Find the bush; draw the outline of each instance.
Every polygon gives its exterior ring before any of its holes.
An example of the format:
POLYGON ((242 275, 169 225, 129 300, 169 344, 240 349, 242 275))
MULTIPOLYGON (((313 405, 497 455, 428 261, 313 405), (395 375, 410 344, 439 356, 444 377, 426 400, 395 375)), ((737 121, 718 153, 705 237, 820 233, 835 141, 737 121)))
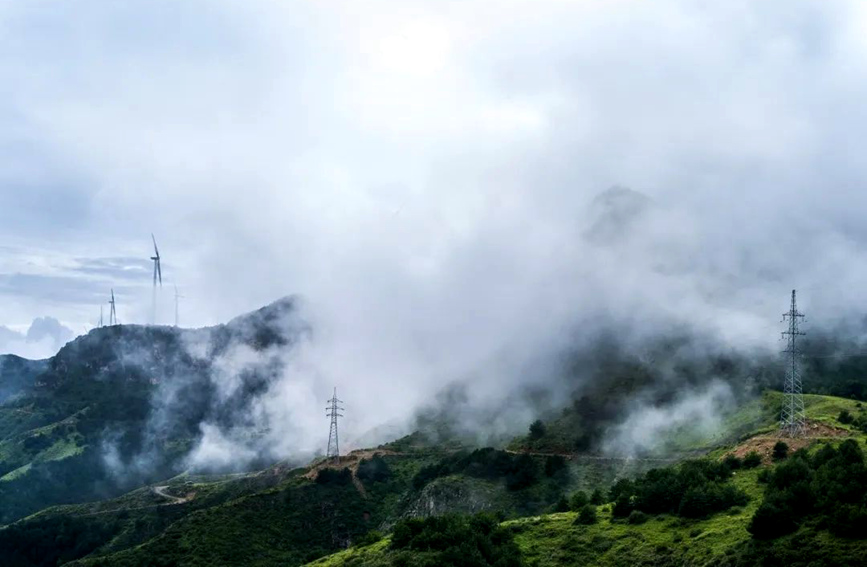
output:
POLYGON ((572 511, 579 511, 590 502, 585 492, 579 490, 572 494, 570 498, 569 504, 572 511))
POLYGON ((316 483, 322 485, 349 485, 352 481, 352 473, 347 467, 339 470, 330 468, 323 468, 318 473, 316 477, 316 483))
POLYGON ((751 451, 743 458, 742 463, 742 467, 745 469, 750 469, 755 468, 761 465, 762 460, 760 455, 755 451, 751 451))
POLYGON ((795 531, 800 523, 814 517, 815 525, 827 527, 832 533, 845 537, 862 537, 867 528, 867 508, 864 504, 867 497, 867 469, 860 446, 853 439, 848 439, 835 448, 830 444, 824 445, 812 457, 799 451, 791 458, 779 463, 772 469, 763 469, 762 474, 768 485, 762 503, 751 520, 749 531, 756 539, 772 539, 795 531))
POLYGON ((361 481, 380 482, 387 482, 392 476, 392 472, 386 461, 379 455, 374 455, 371 460, 362 459, 358 467, 357 476, 361 481))
POLYGON ((642 524, 648 521, 649 517, 648 515, 638 510, 634 510, 628 515, 627 522, 630 524, 637 525, 642 524))
POLYGON ((508 490, 517 491, 531 486, 537 482, 538 468, 535 460, 530 455, 520 455, 515 459, 512 469, 506 477, 506 486, 508 490))
POLYGON ((723 463, 728 466, 730 470, 737 470, 741 468, 743 463, 738 457, 732 454, 729 454, 724 458, 723 463))
POLYGON ((512 530, 501 527, 496 518, 490 515, 482 514, 474 516, 464 516, 450 515, 419 519, 400 520, 394 527, 390 549, 434 554, 425 564, 436 565, 459 565, 469 567, 482 567, 495 565, 499 567, 520 567, 524 565, 519 547, 514 543, 512 530))
POLYGON ((545 436, 547 430, 545 424, 540 420, 536 420, 530 425, 529 430, 529 436, 531 440, 536 440, 540 439, 545 436))
POLYGON ((371 530, 364 535, 357 539, 353 544, 358 547, 363 547, 371 545, 376 543, 382 540, 384 536, 381 532, 375 530, 371 530))
POLYGON ((561 496, 553 508, 553 513, 559 513, 566 512, 570 511, 570 507, 569 502, 565 496, 561 496))
POLYGON ((772 457, 773 461, 779 461, 785 459, 788 455, 789 446, 783 441, 779 441, 773 446, 772 457))
POLYGON ((601 491, 597 487, 593 492, 590 498, 590 503, 597 506, 603 504, 605 501, 604 497, 601 491))
POLYGON ((544 472, 547 477, 552 477, 561 471, 565 470, 567 465, 565 458, 559 455, 554 455, 552 456, 548 456, 545 461, 544 472))
POLYGON ((598 519, 596 507, 587 503, 586 505, 581 508, 574 522, 575 524, 584 525, 591 525, 596 523, 598 519))
POLYGON ((842 424, 853 424, 854 419, 850 412, 844 409, 840 413, 836 419, 842 424))

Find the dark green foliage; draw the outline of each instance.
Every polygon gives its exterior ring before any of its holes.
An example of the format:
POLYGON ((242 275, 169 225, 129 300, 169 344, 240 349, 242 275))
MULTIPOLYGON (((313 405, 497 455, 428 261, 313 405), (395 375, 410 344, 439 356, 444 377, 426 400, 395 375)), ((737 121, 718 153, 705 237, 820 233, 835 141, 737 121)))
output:
POLYGON ((33 453, 37 453, 49 447, 53 444, 53 440, 47 435, 41 434, 28 437, 23 444, 26 451, 33 453))
POLYGON ((101 545, 117 531, 116 525, 112 523, 107 524, 93 519, 89 520, 66 516, 41 520, 9 526, 0 531, 0 555, 3 565, 8 567, 29 566, 53 566, 83 557, 101 545))
POLYGON ((779 461, 785 459, 788 455, 789 446, 783 441, 779 441, 773 446, 772 457, 773 461, 779 461))
POLYGON ((743 458, 742 463, 742 467, 746 469, 756 468, 761 465, 762 460, 760 455, 756 451, 752 451, 743 458))
POLYGON ((318 473, 316 477, 316 483, 322 485, 328 485, 330 484, 342 486, 349 485, 352 481, 352 474, 349 468, 345 468, 341 469, 323 468, 318 473))
POLYGON ((596 488, 591 495, 590 499, 590 503, 597 506, 603 504, 605 500, 604 496, 600 489, 596 488))
POLYGON ((528 455, 513 455, 509 453, 491 448, 485 448, 466 453, 459 453, 445 458, 436 464, 424 467, 413 477, 413 487, 420 490, 428 483, 437 478, 454 474, 463 474, 473 477, 494 480, 502 478, 509 490, 519 490, 534 485, 539 479, 539 467, 536 459, 528 455))
POLYGON ((377 482, 386 482, 392 477, 392 473, 386 461, 379 455, 375 455, 372 459, 368 460, 364 459, 360 461, 356 475, 361 481, 377 482))
POLYGON ((546 456, 544 470, 545 476, 552 477, 565 470, 567 466, 566 459, 560 455, 546 456))
POLYGON ((520 455, 515 460, 510 471, 506 477, 506 487, 510 490, 517 491, 532 486, 538 479, 538 467, 535 459, 528 455, 520 455))
POLYGON ((612 513, 614 517, 626 518, 635 510, 648 514, 670 513, 690 518, 701 518, 746 503, 747 499, 746 495, 727 482, 732 472, 728 464, 705 460, 687 461, 676 467, 661 469, 654 469, 632 482, 620 481, 612 487, 610 496, 614 502, 612 513))
POLYGON ((831 445, 825 445, 811 457, 799 451, 792 458, 778 464, 768 475, 766 493, 763 501, 750 523, 749 530, 756 539, 773 539, 792 532, 807 519, 816 518, 834 534, 845 537, 864 537, 867 529, 867 507, 864 502, 867 495, 867 470, 862 452, 856 441, 850 439, 843 442, 836 449, 831 445))
POLYGON ((582 508, 589 503, 589 499, 585 492, 579 490, 572 494, 569 503, 572 510, 577 512, 582 508))
POLYGON ((540 439, 544 437, 547 431, 546 427, 541 420, 536 420, 530 425, 529 430, 529 438, 532 440, 536 440, 540 439))
MULTIPOLYGON (((402 520, 395 525, 390 546, 392 552, 410 552, 421 553, 425 565, 452 565, 464 567, 483 567, 487 566, 508 567, 519 567, 523 565, 520 550, 513 540, 512 531, 501 527, 495 517, 483 514, 474 516, 460 516, 450 515, 420 519, 402 520)), ((409 555, 407 561, 415 556, 409 555)))
POLYGON ((849 411, 844 409, 839 413, 837 420, 842 424, 853 424, 854 418, 849 411))
POLYGON ((376 530, 371 530, 366 534, 357 539, 353 542, 354 546, 361 547, 368 546, 381 541, 384 537, 382 533, 376 530))
POLYGON ((563 495, 553 507, 553 512, 560 513, 570 511, 570 505, 568 500, 563 495))
POLYGON ((645 523, 649 519, 648 515, 638 510, 633 510, 626 519, 629 524, 637 525, 645 523))
POLYGON ((584 525, 591 525, 597 523, 597 514, 596 507, 587 503, 580 510, 574 522, 575 524, 584 525))
POLYGON ((723 461, 724 464, 729 467, 729 469, 733 471, 739 469, 743 466, 743 462, 736 455, 730 454, 725 457, 723 461))

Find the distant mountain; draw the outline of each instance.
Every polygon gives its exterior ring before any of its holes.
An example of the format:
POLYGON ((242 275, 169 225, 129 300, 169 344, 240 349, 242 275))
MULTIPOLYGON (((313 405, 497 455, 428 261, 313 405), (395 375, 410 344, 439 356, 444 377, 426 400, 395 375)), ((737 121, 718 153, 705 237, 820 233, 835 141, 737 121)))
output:
MULTIPOLYGON (((237 376, 238 383, 231 392, 219 391, 211 378, 215 361, 232 348, 244 347, 253 353, 289 349, 310 330, 298 316, 295 299, 285 298, 257 311, 235 319, 226 325, 194 330, 184 330, 170 327, 120 326, 102 327, 75 339, 46 361, 34 362, 10 356, 0 358, 0 523, 7 523, 51 504, 79 502, 116 495, 139 485, 167 478, 180 472, 186 456, 202 434, 200 424, 206 422, 229 425, 251 412, 250 405, 280 374, 279 357, 263 357, 261 364, 249 364, 237 376)), ((34 333, 57 328, 45 321, 34 333)))
POLYGON ((50 317, 41 317, 34 320, 26 333, 21 333, 0 325, 0 353, 7 353, 29 358, 44 359, 54 354, 75 336, 74 332, 60 323, 57 319, 50 317))
POLYGON ((596 196, 590 205, 590 225, 584 234, 588 241, 601 245, 619 242, 628 238, 634 230, 636 225, 645 215, 652 204, 651 199, 645 195, 626 187, 614 186, 596 196))

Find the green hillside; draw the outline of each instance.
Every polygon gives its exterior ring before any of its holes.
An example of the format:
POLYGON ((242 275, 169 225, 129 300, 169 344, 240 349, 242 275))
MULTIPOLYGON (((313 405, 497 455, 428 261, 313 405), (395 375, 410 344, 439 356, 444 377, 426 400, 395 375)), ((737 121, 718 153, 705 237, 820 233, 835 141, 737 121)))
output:
MULTIPOLYGON (((693 565, 697 566, 777 564, 784 565, 859 565, 867 554, 867 540, 842 537, 828 527, 828 519, 808 515, 794 532, 775 539, 755 539, 749 530, 750 523, 762 503, 766 490, 768 473, 786 465, 796 466, 801 458, 819 459, 822 452, 841 445, 843 439, 851 439, 863 450, 867 449, 867 434, 850 424, 841 424, 838 419, 842 411, 850 412, 855 420, 867 418, 867 413, 860 402, 832 397, 809 395, 806 400, 808 418, 815 423, 835 427, 834 435, 808 440, 806 451, 789 457, 779 465, 767 462, 756 468, 740 468, 733 472, 730 483, 748 496, 745 504, 703 518, 688 518, 668 513, 615 518, 612 502, 596 508, 597 521, 589 525, 580 523, 577 512, 564 512, 508 520, 500 524, 510 532, 520 551, 524 565, 545 567, 591 565, 611 566, 624 565, 693 565)), ((386 566, 403 564, 405 553, 394 549, 389 537, 369 545, 352 548, 309 564, 318 567, 386 566)), ((777 407, 781 394, 769 391, 756 405, 746 407, 728 420, 731 435, 738 433, 743 422, 755 419, 761 425, 755 432, 757 436, 742 436, 749 447, 775 443, 777 439, 766 434, 772 432, 772 415, 756 409, 777 407)), ((737 449, 741 445, 734 443, 727 447, 717 447, 708 458, 717 460, 737 449)), ((856 523, 861 521, 858 517, 845 520, 856 523)))

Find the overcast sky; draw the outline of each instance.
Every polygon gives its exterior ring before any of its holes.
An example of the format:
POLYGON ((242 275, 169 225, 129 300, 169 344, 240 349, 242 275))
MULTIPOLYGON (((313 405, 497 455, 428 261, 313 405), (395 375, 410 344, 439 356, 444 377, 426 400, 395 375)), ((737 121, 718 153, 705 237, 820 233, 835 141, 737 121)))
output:
POLYGON ((790 289, 800 287, 807 312, 820 322, 860 311, 867 296, 866 161, 863 155, 867 116, 867 5, 860 1, 445 1, 102 1, 0 1, 0 324, 22 331, 37 316, 54 316, 77 332, 95 323, 112 286, 118 294, 120 322, 146 322, 149 313, 151 232, 156 234, 165 262, 161 322, 172 323, 174 284, 180 288, 182 325, 214 324, 288 294, 300 294, 342 363, 331 371, 372 376, 387 370, 465 372, 514 344, 546 344, 565 329, 607 316, 639 326, 660 319, 688 320, 732 341, 773 338, 790 289), (613 242, 589 242, 586 233, 600 214, 591 204, 596 195, 617 184, 647 195, 649 212, 613 242))

